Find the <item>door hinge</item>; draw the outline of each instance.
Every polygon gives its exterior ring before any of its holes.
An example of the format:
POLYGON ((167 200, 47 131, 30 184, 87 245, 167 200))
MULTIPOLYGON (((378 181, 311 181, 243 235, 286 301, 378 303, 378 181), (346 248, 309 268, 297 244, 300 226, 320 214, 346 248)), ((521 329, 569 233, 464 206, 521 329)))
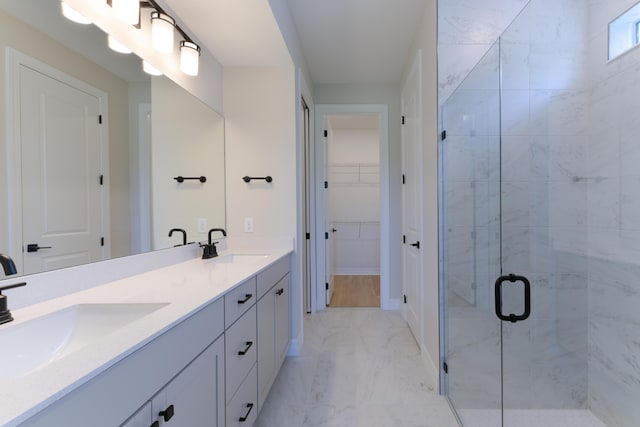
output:
POLYGON ((103 120, 102 119, 102 115, 100 115, 102 114, 98 115, 98 123, 101 124, 102 124, 103 120))
POLYGON ((403 296, 403 300, 406 305, 407 302, 407 297, 405 293, 403 296))
POLYGON ((324 181, 324 188, 327 189, 328 189, 328 181, 324 181))
POLYGON ((443 130, 441 133, 441 140, 445 140, 447 136, 446 137, 447 133, 446 135, 446 130, 443 130))
POLYGON ((325 240, 328 240, 329 238, 329 233, 327 232, 325 232, 325 240))
POLYGON ((402 174, 402 184, 405 184, 406 182, 406 178, 405 174, 402 174))
POLYGON ((99 183, 100 185, 104 185, 104 176, 105 175, 101 174, 99 179, 99 183))
POLYGON ((306 235, 306 239, 309 240, 310 240, 311 235, 309 235, 311 234, 307 232, 306 235))
POLYGON ((445 362, 443 362, 443 369, 446 375, 447 373, 448 375, 448 364, 445 362))
POLYGON ((405 122, 405 117, 403 114, 402 119, 402 123, 404 126, 405 122))
POLYGON ((402 241, 403 239, 403 244, 406 244, 406 235, 403 235, 402 241))
POLYGON ((101 237, 100 241, 100 245, 103 247, 105 245, 105 241, 104 237, 101 237))
POLYGON ((329 290, 329 283, 325 283, 325 289, 328 290, 329 290))
POLYGON ((324 130, 324 136, 325 138, 328 137, 328 131, 326 130, 324 130))

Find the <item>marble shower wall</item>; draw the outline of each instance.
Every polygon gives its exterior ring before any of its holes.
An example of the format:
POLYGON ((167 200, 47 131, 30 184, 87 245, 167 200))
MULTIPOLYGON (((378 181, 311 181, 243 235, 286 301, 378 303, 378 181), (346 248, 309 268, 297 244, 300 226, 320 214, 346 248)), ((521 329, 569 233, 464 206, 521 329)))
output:
POLYGON ((589 137, 585 141, 587 148, 587 172, 583 181, 588 193, 589 317, 589 405, 593 412, 611 427, 630 427, 640 425, 640 301, 640 136, 640 52, 637 48, 611 61, 607 61, 607 24, 636 2, 627 0, 589 0, 590 9, 589 32, 590 108, 589 117, 589 137))
MULTIPOLYGON (((587 228, 587 188, 582 179, 586 172, 586 149, 583 144, 587 133, 589 103, 588 96, 587 47, 588 4, 583 0, 532 0, 501 37, 502 87, 501 95, 502 231, 502 264, 504 273, 522 274, 530 278, 532 289, 532 313, 528 321, 503 325, 505 409, 586 409, 588 393, 588 316, 587 261, 585 255, 587 228)), ((517 288, 505 305, 512 305, 514 314, 522 311, 522 291, 517 288)))
POLYGON ((438 96, 440 105, 449 97, 495 42, 505 29, 530 0, 438 0, 438 78, 439 82, 438 96))

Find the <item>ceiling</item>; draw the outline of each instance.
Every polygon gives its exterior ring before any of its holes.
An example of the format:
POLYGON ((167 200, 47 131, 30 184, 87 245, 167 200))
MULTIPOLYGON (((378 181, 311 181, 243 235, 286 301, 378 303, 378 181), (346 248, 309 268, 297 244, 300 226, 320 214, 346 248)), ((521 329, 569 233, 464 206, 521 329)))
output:
MULTIPOLYGON (((283 0, 288 4, 305 58, 314 84, 379 83, 399 83, 411 42, 422 17, 427 0, 283 0)), ((224 66, 270 66, 281 65, 290 61, 287 49, 267 0, 240 1, 236 0, 164 0, 166 4, 176 13, 200 42, 210 50, 224 66)))
POLYGON ((294 21, 305 58, 310 71, 312 82, 317 84, 366 83, 397 83, 401 81, 403 68, 407 60, 410 45, 424 13, 427 0, 287 0, 294 21))

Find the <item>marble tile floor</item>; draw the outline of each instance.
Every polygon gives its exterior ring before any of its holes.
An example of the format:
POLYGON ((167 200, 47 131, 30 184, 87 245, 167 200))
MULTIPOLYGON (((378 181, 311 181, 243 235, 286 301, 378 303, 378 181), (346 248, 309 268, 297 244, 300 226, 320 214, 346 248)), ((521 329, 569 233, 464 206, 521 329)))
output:
MULTIPOLYGON (((606 427, 608 427, 588 410, 574 410, 570 409, 554 410, 548 410, 533 409, 529 410, 506 410, 504 416, 504 427, 606 427)), ((464 409, 459 411, 461 419, 466 427, 495 427, 500 425, 500 414, 499 410, 468 410, 464 409)))
POLYGON ((377 308, 330 308, 323 312, 305 316, 305 342, 300 356, 287 358, 256 421, 255 427, 459 427, 445 399, 437 394, 435 383, 425 367, 414 339, 399 312, 383 311, 377 308))

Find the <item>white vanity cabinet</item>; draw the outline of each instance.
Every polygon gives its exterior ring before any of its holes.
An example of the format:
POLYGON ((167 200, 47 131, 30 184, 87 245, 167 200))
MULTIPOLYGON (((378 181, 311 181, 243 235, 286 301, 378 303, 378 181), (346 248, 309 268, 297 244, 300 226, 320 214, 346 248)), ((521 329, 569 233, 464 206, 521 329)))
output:
POLYGON ((224 305, 221 297, 162 334, 83 385, 22 423, 19 427, 86 426, 98 427, 131 426, 151 427, 158 420, 157 426, 193 427, 197 425, 224 426, 224 407, 224 305), (174 405, 174 417, 166 423, 158 414, 172 404, 174 405))
POLYGON ((133 416, 120 427, 159 427, 165 425, 169 427, 185 427, 196 426, 223 427, 225 423, 225 406, 223 401, 224 379, 224 337, 220 337, 193 361, 133 416))
POLYGON ((288 258, 285 258, 258 275, 258 295, 259 299, 257 305, 258 361, 258 409, 261 409, 266 398, 288 351, 290 332, 290 282, 288 258))
POLYGON ((225 295, 225 329, 226 345, 225 355, 226 371, 226 425, 252 426, 257 416, 257 382, 256 373, 257 351, 256 308, 255 304, 257 300, 256 278, 255 276, 240 285, 233 291, 225 295))
POLYGON ((51 400, 48 405, 19 425, 23 427, 76 426, 111 427, 252 427, 288 351, 290 336, 290 256, 284 256, 238 285, 231 284, 228 290, 209 302, 203 301, 200 309, 185 314, 181 320, 154 335, 111 362, 98 373, 84 378, 83 383, 57 400, 51 400))

